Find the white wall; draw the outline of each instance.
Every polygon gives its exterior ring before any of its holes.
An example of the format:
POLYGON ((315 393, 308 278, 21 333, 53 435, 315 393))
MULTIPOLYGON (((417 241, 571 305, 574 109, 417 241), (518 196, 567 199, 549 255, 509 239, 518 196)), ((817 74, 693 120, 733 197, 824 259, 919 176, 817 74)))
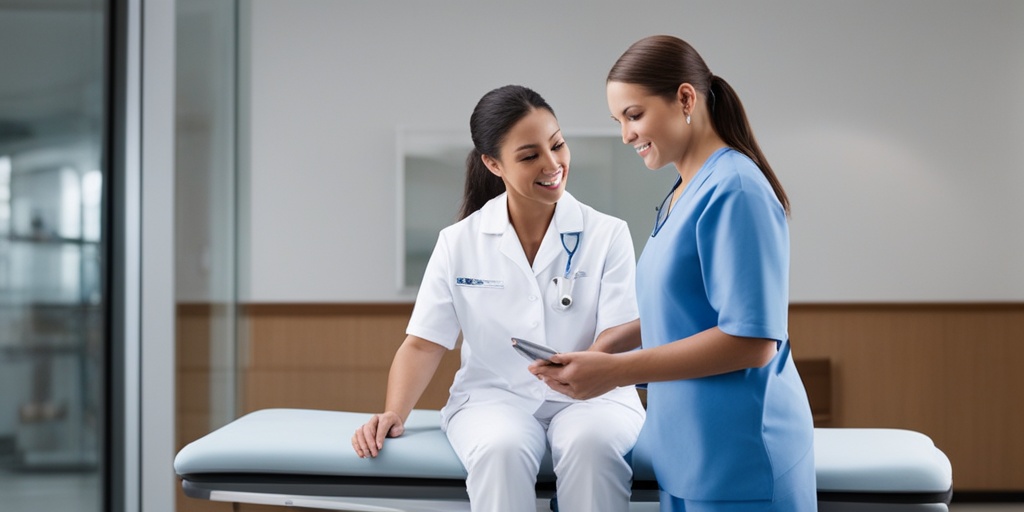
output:
POLYGON ((604 74, 629 43, 652 33, 670 33, 688 40, 741 95, 763 148, 792 198, 792 298, 793 302, 1024 300, 1024 158, 1019 149, 1024 137, 1024 5, 1014 0, 967 2, 927 0, 836 2, 681 2, 674 0, 631 2, 548 2, 400 1, 378 2, 252 0, 245 62, 249 153, 248 232, 241 234, 248 263, 244 300, 258 302, 351 302, 408 300, 397 287, 396 134, 399 127, 464 130, 476 99, 493 87, 516 82, 535 88, 553 105, 565 130, 612 130, 604 95, 604 74))

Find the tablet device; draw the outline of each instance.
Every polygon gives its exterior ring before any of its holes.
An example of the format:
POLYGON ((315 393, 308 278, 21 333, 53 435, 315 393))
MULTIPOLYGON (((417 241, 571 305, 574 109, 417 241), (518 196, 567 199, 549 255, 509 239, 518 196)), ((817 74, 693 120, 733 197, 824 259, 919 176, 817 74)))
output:
POLYGON ((511 340, 513 348, 524 357, 531 361, 540 360, 544 361, 548 364, 559 365, 558 363, 554 363, 549 360, 551 356, 557 354, 558 352, 549 347, 518 338, 512 337, 511 340))

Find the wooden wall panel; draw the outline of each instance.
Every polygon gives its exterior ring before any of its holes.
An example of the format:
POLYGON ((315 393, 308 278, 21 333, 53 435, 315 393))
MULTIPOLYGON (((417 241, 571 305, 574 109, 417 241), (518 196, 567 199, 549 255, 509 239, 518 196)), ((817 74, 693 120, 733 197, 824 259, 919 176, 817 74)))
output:
MULTIPOLYGON (((186 496, 179 485, 177 491, 177 503, 176 508, 177 512, 236 512, 237 510, 233 504, 228 502, 220 502, 190 498, 186 496)), ((243 508, 242 510, 256 512, 256 509, 243 508)), ((278 508, 275 511, 280 512, 282 509, 278 508)))
MULTIPOLYGON (((249 342, 246 350, 244 412, 270 407, 295 407, 376 412, 383 410, 388 372, 395 353, 405 337, 405 331, 412 309, 410 304, 386 305, 252 305, 244 309, 249 342)), ((444 356, 438 371, 416 407, 438 409, 445 404, 453 376, 459 365, 458 351, 452 351, 444 356)))
POLYGON ((176 417, 176 446, 179 450, 189 442, 207 433, 210 413, 209 389, 210 375, 210 329, 213 312, 212 306, 197 304, 182 304, 177 307, 176 330, 176 377, 175 381, 176 417))
POLYGON ((833 373, 832 427, 885 427, 913 429, 929 435, 951 460, 954 470, 954 487, 959 490, 986 491, 1021 491, 1024 487, 1024 371, 1024 305, 886 305, 792 306, 790 318, 790 334, 795 358, 829 358, 833 373))
MULTIPOLYGON (((210 431, 210 404, 209 393, 211 369, 210 360, 210 336, 214 306, 202 304, 181 304, 177 307, 176 330, 176 394, 176 450, 180 450, 185 445, 210 431)), ((193 499, 185 496, 179 483, 176 492, 176 511, 181 512, 231 512, 232 504, 193 499)))
POLYGON ((214 406, 211 397, 225 385, 223 380, 234 376, 234 369, 225 367, 226 363, 211 364, 213 346, 223 347, 234 341, 221 339, 211 340, 212 333, 225 331, 225 324, 235 320, 228 317, 234 310, 222 304, 200 304, 178 304, 176 323, 176 398, 177 422, 176 442, 179 448, 207 433, 215 427, 213 417, 222 422, 235 411, 217 411, 215 416, 211 410, 214 406))

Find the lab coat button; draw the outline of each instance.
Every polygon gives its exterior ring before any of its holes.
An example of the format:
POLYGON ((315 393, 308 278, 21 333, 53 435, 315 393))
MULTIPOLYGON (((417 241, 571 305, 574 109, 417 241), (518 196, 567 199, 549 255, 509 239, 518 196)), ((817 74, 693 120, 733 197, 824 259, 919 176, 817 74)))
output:
POLYGON ((538 326, 538 322, 535 321, 531 323, 531 327, 536 327, 538 326))
POLYGON ((537 297, 533 295, 531 295, 528 297, 529 301, 536 301, 537 299, 537 297))

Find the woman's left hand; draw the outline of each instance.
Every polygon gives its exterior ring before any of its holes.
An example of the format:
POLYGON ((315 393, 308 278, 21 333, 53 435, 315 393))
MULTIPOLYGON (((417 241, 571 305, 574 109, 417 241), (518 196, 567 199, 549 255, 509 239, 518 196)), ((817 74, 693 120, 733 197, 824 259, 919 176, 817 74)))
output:
POLYGON ((595 351, 556 354, 551 357, 552 364, 540 361, 536 361, 529 366, 529 371, 542 380, 554 390, 573 398, 583 400, 600 396, 617 387, 613 377, 617 366, 616 355, 595 351))

